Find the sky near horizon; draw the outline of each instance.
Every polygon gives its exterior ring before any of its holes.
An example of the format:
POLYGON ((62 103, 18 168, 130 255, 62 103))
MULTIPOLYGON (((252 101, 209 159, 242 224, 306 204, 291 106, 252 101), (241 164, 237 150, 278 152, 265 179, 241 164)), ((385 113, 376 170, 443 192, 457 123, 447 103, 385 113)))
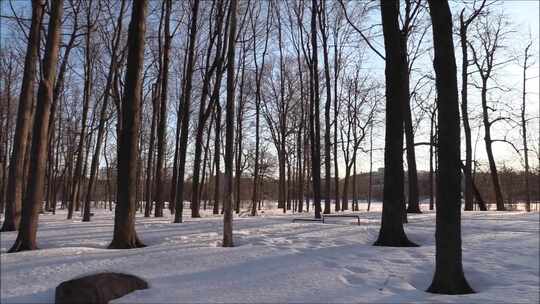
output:
MULTIPOLYGON (((538 167, 540 148, 540 112, 539 63, 540 59, 539 52, 539 29, 540 1, 532 0, 509 0, 507 1, 498 1, 495 10, 503 10, 507 16, 515 32, 510 38, 504 56, 519 55, 529 38, 529 33, 533 40, 533 60, 536 64, 528 71, 530 79, 527 83, 527 99, 528 115, 532 118, 529 125, 530 149, 534 151, 530 155, 531 168, 538 167)), ((513 103, 521 103, 521 69, 517 64, 513 63, 498 71, 498 78, 507 86, 512 88, 512 92, 505 97, 511 99, 513 103)), ((510 145, 503 143, 494 143, 494 149, 498 164, 513 167, 517 169, 522 169, 522 160, 510 145)), ((473 146, 477 140, 477 157, 482 164, 481 169, 487 169, 486 164, 485 150, 482 139, 483 133, 476 123, 477 127, 473 129, 473 146)), ((368 60, 368 69, 372 69, 374 73, 380 74, 379 78, 384 80, 384 63, 368 50, 366 55, 373 58, 368 60)), ((427 170, 429 166, 428 149, 425 145, 417 147, 418 170, 427 170)), ((25 17, 29 17, 31 13, 30 0, 10 0, 18 14, 22 13, 25 17)), ((519 132, 510 127, 499 132, 494 137, 502 137, 509 136, 520 149, 522 144, 518 138, 519 132)), ((374 146, 381 149, 384 145, 384 128, 374 131, 374 146)), ((4 43, 8 35, 8 27, 4 18, 0 18, 0 43, 4 43)), ((0 0, 0 15, 5 16, 12 15, 9 0, 0 0)), ((368 171, 367 153, 360 153, 359 157, 361 161, 357 162, 358 171, 368 171)), ((383 153, 374 153, 374 168, 383 166, 383 153)), ((474 87, 469 87, 472 102, 478 104, 478 97, 474 87)), ((451 0, 452 13, 456 17, 459 12, 457 8, 460 2, 451 0)), ((425 130, 420 130, 416 142, 423 142, 427 140, 425 130)), ((460 51, 456 43, 456 58, 458 62, 458 74, 460 63, 460 51)), ((426 70, 431 68, 430 61, 421 63, 426 70)), ((379 17, 376 12, 371 18, 377 22, 379 17)), ((383 51, 381 43, 378 48, 383 51)), ((479 109, 471 109, 475 112, 479 109)))

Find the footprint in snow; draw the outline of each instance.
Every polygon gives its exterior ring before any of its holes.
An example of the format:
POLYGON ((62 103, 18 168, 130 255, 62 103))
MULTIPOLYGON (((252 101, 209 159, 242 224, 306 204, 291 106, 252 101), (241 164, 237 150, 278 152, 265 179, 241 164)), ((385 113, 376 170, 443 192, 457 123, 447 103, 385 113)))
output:
POLYGON ((351 274, 345 274, 347 275, 342 275, 339 277, 342 282, 347 285, 351 286, 355 286, 364 285, 365 281, 363 278, 357 275, 351 274))
POLYGON ((368 269, 362 267, 352 266, 347 266, 349 267, 344 267, 344 270, 350 272, 354 274, 360 274, 367 273, 371 271, 372 270, 368 269))

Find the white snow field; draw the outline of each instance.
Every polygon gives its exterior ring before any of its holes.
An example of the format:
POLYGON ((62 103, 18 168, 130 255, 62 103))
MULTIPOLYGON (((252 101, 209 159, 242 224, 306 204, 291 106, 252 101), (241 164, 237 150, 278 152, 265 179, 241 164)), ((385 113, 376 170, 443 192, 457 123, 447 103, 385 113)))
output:
POLYGON ((82 223, 78 217, 68 221, 62 209, 56 215, 46 214, 40 216, 38 243, 40 250, 17 253, 6 253, 16 237, 15 232, 1 233, 1 303, 53 303, 55 288, 60 282, 82 275, 104 271, 117 271, 138 275, 149 282, 151 288, 131 293, 112 302, 117 303, 208 303, 216 302, 243 303, 272 303, 281 302, 316 303, 539 303, 539 212, 463 212, 462 226, 463 242, 463 261, 466 277, 476 293, 458 296, 437 295, 424 292, 431 282, 434 269, 435 215, 432 211, 410 216, 406 231, 410 239, 422 246, 417 248, 372 247, 378 234, 380 223, 380 212, 356 212, 363 218, 359 227, 353 219, 332 219, 325 223, 292 223, 293 217, 310 217, 306 214, 277 215, 276 210, 257 217, 235 216, 234 223, 235 248, 221 248, 222 217, 206 214, 200 219, 186 218, 183 224, 171 224, 172 218, 168 214, 163 218, 145 218, 137 214, 137 230, 140 237, 148 247, 129 250, 106 250, 112 236, 113 213, 97 209, 90 223, 82 223))

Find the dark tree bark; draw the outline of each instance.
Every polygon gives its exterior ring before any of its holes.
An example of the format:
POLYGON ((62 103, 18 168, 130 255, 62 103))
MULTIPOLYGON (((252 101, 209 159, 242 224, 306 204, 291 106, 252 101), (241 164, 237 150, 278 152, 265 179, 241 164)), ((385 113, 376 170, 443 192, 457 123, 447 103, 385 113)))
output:
POLYGON ((403 101, 406 96, 406 74, 408 69, 406 61, 406 55, 402 47, 398 21, 399 6, 397 1, 381 1, 381 12, 386 55, 385 59, 386 65, 385 71, 386 87, 386 124, 384 174, 383 205, 381 228, 375 246, 389 246, 402 247, 417 246, 406 237, 402 221, 405 210, 403 199, 404 188, 403 159, 402 155, 403 147, 403 101))
MULTIPOLYGON (((36 239, 37 235, 37 228, 39 212, 44 195, 46 161, 48 152, 48 131, 50 114, 53 94, 53 85, 56 75, 56 69, 60 39, 60 30, 63 11, 63 1, 59 0, 51 1, 51 10, 45 51, 43 60, 42 71, 42 78, 39 85, 38 92, 36 110, 34 121, 31 151, 30 167, 22 211, 22 215, 18 234, 15 242, 8 252, 16 252, 37 249, 36 239)), ((34 2, 35 6, 41 4, 34 2)))
POLYGON ((462 266, 461 233, 461 177, 459 105, 454 48, 452 33, 452 17, 447 0, 428 0, 433 29, 434 53, 434 66, 436 77, 438 116, 438 151, 437 155, 439 164, 437 183, 436 236, 436 266, 434 278, 427 292, 446 294, 465 294, 473 292, 465 278, 462 266))
POLYGON ((144 59, 144 47, 145 39, 147 0, 133 2, 131 18, 128 31, 128 47, 127 68, 125 74, 125 88, 122 100, 122 126, 119 141, 117 188, 117 201, 115 211, 113 239, 108 248, 115 249, 126 249, 146 246, 139 239, 135 230, 135 216, 137 200, 137 170, 140 123, 140 115, 142 82, 141 75, 144 59))
POLYGON ((34 92, 34 86, 33 84, 36 73, 36 63, 38 57, 40 34, 40 26, 44 8, 42 4, 38 1, 32 1, 32 19, 30 27, 26 53, 24 64, 23 79, 22 79, 17 118, 14 137, 14 141, 11 155, 7 181, 7 191, 5 217, 1 231, 14 231, 18 229, 21 215, 21 207, 23 196, 23 192, 25 152, 28 145, 28 136, 30 132, 32 117, 32 107, 34 92))
MULTIPOLYGON (((404 112, 403 117, 406 147, 406 151, 408 186, 408 204, 406 212, 409 213, 421 213, 419 204, 418 183, 414 138, 414 134, 412 118, 410 84, 410 76, 413 62, 415 58, 409 58, 408 43, 412 30, 412 28, 416 26, 415 22, 420 6, 420 2, 411 3, 414 1, 409 0, 405 0, 405 10, 404 23, 401 32, 401 46, 406 55, 407 64, 407 72, 404 80, 406 93, 403 104, 404 108, 404 112)), ((403 216, 406 222, 406 215, 403 216)))
POLYGON ((240 82, 239 87, 240 85, 237 107, 237 113, 236 124, 237 128, 236 133, 236 146, 235 169, 235 213, 238 214, 240 213, 241 198, 240 189, 241 184, 242 172, 242 157, 243 135, 243 123, 245 100, 244 94, 245 74, 246 48, 244 45, 242 53, 242 62, 239 66, 241 71, 240 82))
POLYGON ((311 153, 311 162, 313 190, 313 200, 315 211, 315 218, 321 218, 321 193, 320 169, 321 165, 320 158, 320 139, 319 98, 319 88, 317 44, 317 0, 312 0, 311 15, 311 45, 312 49, 311 68, 311 87, 310 91, 311 95, 310 102, 310 131, 311 153))
POLYGON ((232 212, 233 171, 234 119, 235 88, 234 84, 235 78, 234 74, 236 28, 237 10, 237 0, 231 0, 229 11, 230 24, 228 41, 227 62, 227 83, 226 88, 227 92, 226 111, 226 133, 225 156, 225 185, 224 210, 223 247, 233 247, 232 212))
MULTIPOLYGON (((173 162, 173 168, 171 184, 170 197, 169 207, 171 214, 175 214, 176 190, 177 181, 178 173, 178 163, 179 151, 181 127, 181 119, 182 103, 180 102, 178 106, 177 115, 176 127, 175 138, 175 146, 173 162)), ((184 100, 183 94, 185 93, 186 67, 184 63, 182 82, 181 81, 182 92, 180 96, 180 101, 184 100)), ((187 56, 190 50, 186 50, 184 53, 183 63, 187 62, 187 56)))
POLYGON ((214 112, 216 124, 215 129, 214 154, 215 174, 214 193, 213 214, 219 214, 219 203, 221 190, 220 187, 220 161, 221 155, 220 151, 221 123, 221 106, 218 100, 216 103, 214 112))
POLYGON ((340 211, 339 198, 339 175, 338 152, 338 114, 339 110, 338 101, 338 87, 339 73, 341 69, 340 63, 341 53, 340 49, 338 47, 338 41, 339 33, 337 29, 334 29, 333 35, 334 47, 334 80, 334 115, 333 120, 334 130, 334 141, 333 145, 334 163, 334 195, 335 211, 340 211))
POLYGON ((181 102, 181 122, 181 130, 179 146, 179 160, 176 190, 175 213, 174 223, 182 223, 184 192, 184 179, 186 155, 187 149, 189 126, 189 116, 191 100, 192 82, 194 72, 195 58, 195 47, 197 35, 197 25, 199 5, 200 0, 195 0, 192 9, 189 39, 189 44, 185 77, 185 87, 182 95, 183 99, 181 102))
POLYGON ((429 172, 429 210, 434 210, 434 168, 433 163, 435 151, 435 125, 436 123, 435 118, 436 110, 435 108, 431 114, 430 121, 430 144, 429 151, 430 155, 429 172))

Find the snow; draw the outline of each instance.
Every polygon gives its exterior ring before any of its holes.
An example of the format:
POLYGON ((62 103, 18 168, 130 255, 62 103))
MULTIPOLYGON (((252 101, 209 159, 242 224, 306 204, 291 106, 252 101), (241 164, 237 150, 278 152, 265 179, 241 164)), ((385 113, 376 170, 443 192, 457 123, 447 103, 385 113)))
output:
POLYGON ((139 236, 148 247, 128 250, 106 250, 112 236, 113 216, 111 212, 98 209, 90 222, 82 223, 78 217, 68 221, 62 209, 55 215, 49 214, 41 215, 38 236, 40 250, 6 254, 16 237, 14 232, 0 233, 1 290, 0 303, 43 303, 54 302, 54 288, 63 281, 82 275, 103 271, 116 271, 134 274, 148 281, 151 288, 131 293, 113 303, 179 303, 239 302, 368 303, 426 302, 450 303, 538 303, 540 279, 539 268, 539 212, 465 212, 462 219, 463 249, 463 263, 467 279, 477 294, 456 296, 437 295, 424 292, 431 282, 434 269, 434 213, 426 211, 422 214, 410 215, 406 230, 410 239, 422 246, 417 248, 373 247, 380 225, 380 212, 356 212, 362 219, 359 227, 354 219, 333 219, 325 224, 314 222, 291 223, 293 218, 311 216, 306 214, 282 215, 275 208, 258 217, 234 216, 234 248, 221 248, 222 217, 204 213, 201 219, 186 218, 183 224, 172 224, 172 218, 168 214, 163 218, 145 218, 138 214, 136 223, 139 236))

